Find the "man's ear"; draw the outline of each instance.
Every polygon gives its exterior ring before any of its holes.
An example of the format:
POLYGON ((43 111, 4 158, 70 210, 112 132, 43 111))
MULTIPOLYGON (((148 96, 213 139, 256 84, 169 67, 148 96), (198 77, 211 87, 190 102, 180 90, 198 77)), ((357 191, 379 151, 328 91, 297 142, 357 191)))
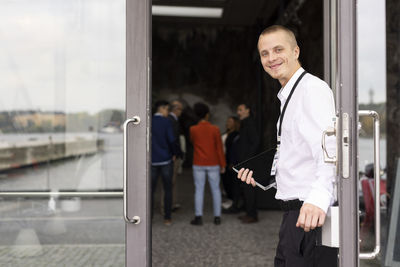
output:
POLYGON ((299 46, 296 46, 294 49, 295 54, 296 58, 297 59, 298 59, 300 54, 300 50, 299 46))

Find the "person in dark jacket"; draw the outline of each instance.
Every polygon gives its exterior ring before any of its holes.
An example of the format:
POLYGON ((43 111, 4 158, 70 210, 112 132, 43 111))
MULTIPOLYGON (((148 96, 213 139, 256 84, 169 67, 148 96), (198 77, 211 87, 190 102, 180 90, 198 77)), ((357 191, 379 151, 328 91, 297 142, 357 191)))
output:
POLYGON ((171 225, 172 193, 172 182, 173 162, 177 153, 175 145, 175 137, 172 125, 170 121, 167 117, 168 116, 169 102, 161 100, 156 102, 155 105, 156 112, 153 116, 152 121, 152 165, 151 169, 152 183, 152 208, 154 201, 154 195, 156 188, 158 177, 161 175, 163 181, 164 195, 164 225, 171 225))
MULTIPOLYGON (((251 115, 251 111, 249 106, 245 104, 240 104, 237 109, 237 113, 241 121, 240 125, 239 134, 239 138, 237 144, 237 159, 239 163, 250 158, 256 155, 258 151, 259 147, 259 136, 257 130, 255 121, 251 115)), ((256 204, 256 188, 246 184, 242 184, 245 202, 245 206, 246 214, 238 217, 244 223, 254 223, 258 221, 258 216, 256 204)))
MULTIPOLYGON (((230 203, 227 202, 231 208, 233 203, 237 204, 236 194, 232 192, 237 188, 235 187, 240 187, 241 183, 236 177, 236 172, 233 171, 232 167, 238 163, 237 158, 236 145, 239 138, 239 133, 240 121, 237 116, 231 116, 227 118, 226 126, 226 130, 222 137, 224 148, 227 167, 226 172, 221 176, 223 184, 224 189, 227 197, 230 203)), ((222 204, 223 208, 225 203, 222 204)), ((237 206, 232 207, 238 207, 237 206)))
MULTIPOLYGON (((173 165, 172 188, 172 211, 174 212, 180 208, 180 204, 178 202, 177 191, 177 181, 178 171, 181 167, 183 158, 183 152, 180 143, 181 127, 179 122, 179 118, 181 115, 183 110, 183 106, 181 102, 177 100, 173 100, 170 105, 170 112, 167 118, 171 121, 173 129, 175 140, 175 148, 177 152, 175 161, 174 161, 173 165)), ((164 206, 163 199, 162 201, 162 207, 164 206)))

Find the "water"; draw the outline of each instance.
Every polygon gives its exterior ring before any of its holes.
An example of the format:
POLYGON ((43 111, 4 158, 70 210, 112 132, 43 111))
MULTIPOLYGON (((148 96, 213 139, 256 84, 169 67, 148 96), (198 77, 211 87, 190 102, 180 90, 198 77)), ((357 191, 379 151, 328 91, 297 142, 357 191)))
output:
POLYGON ((61 161, 45 163, 40 165, 18 169, 10 172, 0 174, 0 191, 37 190, 107 190, 122 189, 123 179, 123 174, 122 170, 123 166, 123 135, 120 133, 111 134, 91 133, 67 133, 55 134, 28 134, 0 135, 0 142, 9 144, 17 142, 36 141, 48 141, 51 135, 53 141, 60 141, 73 138, 100 139, 104 140, 104 150, 92 155, 84 155, 61 161))

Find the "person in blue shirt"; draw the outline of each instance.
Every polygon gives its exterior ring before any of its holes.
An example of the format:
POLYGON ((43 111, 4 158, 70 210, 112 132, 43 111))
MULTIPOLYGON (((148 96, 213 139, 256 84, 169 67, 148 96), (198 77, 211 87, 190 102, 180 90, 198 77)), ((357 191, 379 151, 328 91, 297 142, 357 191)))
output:
POLYGON ((173 161, 175 160, 175 156, 177 152, 175 146, 175 137, 171 121, 167 118, 169 110, 169 102, 162 100, 155 102, 155 109, 156 111, 152 119, 152 164, 151 168, 152 184, 152 209, 153 211, 154 195, 156 188, 158 178, 160 175, 163 181, 164 195, 164 225, 171 225, 172 190, 173 161))

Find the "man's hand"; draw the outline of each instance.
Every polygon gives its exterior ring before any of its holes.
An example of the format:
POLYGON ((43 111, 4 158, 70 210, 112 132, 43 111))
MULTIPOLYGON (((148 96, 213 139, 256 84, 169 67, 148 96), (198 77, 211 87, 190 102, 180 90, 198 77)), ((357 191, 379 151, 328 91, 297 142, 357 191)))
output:
POLYGON ((311 230, 315 229, 317 226, 320 227, 324 224, 325 219, 326 215, 324 211, 318 207, 314 205, 307 203, 305 203, 300 210, 300 212, 296 225, 296 227, 300 227, 304 229, 305 232, 309 232, 311 230))
POLYGON ((223 174, 226 172, 226 168, 225 167, 221 167, 220 169, 220 173, 223 174))
POLYGON ((237 178, 243 180, 241 181, 248 183, 246 184, 251 184, 254 188, 256 185, 256 183, 253 177, 252 178, 253 171, 252 171, 248 169, 241 168, 238 173, 237 178))

